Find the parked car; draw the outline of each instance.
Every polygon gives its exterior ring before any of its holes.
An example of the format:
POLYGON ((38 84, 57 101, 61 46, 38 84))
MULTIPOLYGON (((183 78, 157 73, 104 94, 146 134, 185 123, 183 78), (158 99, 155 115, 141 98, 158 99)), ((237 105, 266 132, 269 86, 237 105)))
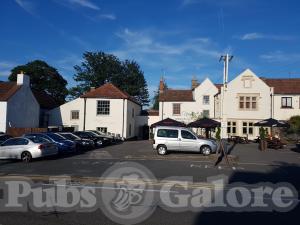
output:
POLYGON ((5 133, 1 134, 0 135, 0 144, 1 144, 7 140, 13 137, 11 135, 3 134, 5 133))
POLYGON ((58 148, 58 152, 61 154, 71 152, 75 152, 76 150, 76 146, 75 142, 69 140, 58 134, 50 132, 45 132, 47 133, 37 133, 25 134, 24 137, 38 137, 43 138, 47 140, 56 144, 58 148))
POLYGON ((56 145, 53 143, 43 138, 39 137, 31 137, 25 138, 20 137, 16 138, 11 138, 7 140, 0 145, 0 159, 20 159, 25 162, 29 162, 34 158, 38 158, 52 155, 56 155, 58 153, 58 149, 56 145))
POLYGON ((75 142, 76 144, 77 149, 81 150, 82 149, 91 149, 95 147, 94 141, 89 139, 85 139, 78 136, 69 132, 61 132, 63 133, 59 133, 59 134, 67 139, 75 142))
POLYGON ((300 149, 300 142, 299 140, 296 144, 296 147, 299 151, 300 149))
POLYGON ((208 155, 217 151, 217 143, 213 140, 198 138, 196 134, 195 134, 190 130, 186 128, 178 127, 161 126, 161 127, 157 126, 155 130, 154 138, 153 149, 157 151, 159 155, 165 155, 169 151, 176 151, 189 152, 187 151, 199 152, 204 155, 208 155))
POLYGON ((89 130, 86 132, 91 132, 103 138, 103 142, 104 146, 106 144, 111 144, 116 142, 114 136, 106 134, 96 130, 89 130))
POLYGON ((92 140, 94 143, 96 148, 97 147, 101 147, 103 144, 103 138, 99 136, 92 133, 93 132, 81 131, 77 131, 72 133, 75 134, 75 135, 80 137, 80 138, 92 140))

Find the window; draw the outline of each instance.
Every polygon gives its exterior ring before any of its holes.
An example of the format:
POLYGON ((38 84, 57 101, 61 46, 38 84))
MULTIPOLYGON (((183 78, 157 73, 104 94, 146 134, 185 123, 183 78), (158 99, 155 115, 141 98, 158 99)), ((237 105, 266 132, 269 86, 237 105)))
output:
POLYGON ((161 137, 172 138, 178 138, 178 130, 164 129, 159 129, 157 132, 157 137, 161 137))
POLYGON ((209 118, 209 110, 203 110, 202 115, 204 118, 209 118))
POLYGON ((174 103, 173 106, 173 115, 180 115, 181 113, 181 105, 178 103, 174 103))
POLYGON ((98 127, 96 128, 98 132, 99 131, 102 133, 107 133, 107 127, 98 127))
POLYGON ((79 118, 79 110, 72 110, 71 113, 71 119, 74 120, 78 120, 79 118))
POLYGON ((256 110, 257 108, 257 98, 258 100, 257 96, 239 96, 239 108, 243 110, 256 110))
POLYGON ((98 101, 97 102, 97 115, 109 115, 110 113, 110 101, 108 100, 100 100, 98 101))
POLYGON ((30 142, 29 141, 23 138, 14 138, 10 139, 3 143, 3 146, 7 146, 20 145, 26 145, 30 142))
POLYGON ((284 108, 292 108, 292 97, 282 97, 281 100, 281 107, 284 108))
POLYGON ((254 130, 253 126, 253 122, 243 122, 243 124, 242 131, 244 135, 253 135, 253 128, 254 130))
POLYGON ((210 96, 208 95, 204 95, 203 98, 203 105, 209 105, 210 103, 210 96))
POLYGON ((228 121, 227 124, 227 133, 233 135, 237 134, 236 133, 236 122, 232 121, 228 121))
POLYGON ((196 138, 192 133, 188 131, 182 130, 181 133, 181 137, 184 139, 194 139, 195 141, 196 138))

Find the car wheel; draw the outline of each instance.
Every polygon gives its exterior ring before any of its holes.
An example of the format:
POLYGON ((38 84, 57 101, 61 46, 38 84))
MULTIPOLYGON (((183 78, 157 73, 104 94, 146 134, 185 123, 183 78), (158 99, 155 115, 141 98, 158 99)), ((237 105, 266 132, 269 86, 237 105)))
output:
POLYGON ((26 151, 27 152, 23 152, 21 155, 21 159, 22 161, 27 163, 31 161, 32 160, 32 156, 31 153, 26 151))
POLYGON ((211 154, 211 148, 210 147, 206 145, 207 146, 202 146, 201 149, 201 153, 206 156, 211 154))
POLYGON ((167 154, 167 150, 166 146, 162 145, 160 145, 157 147, 157 151, 159 155, 166 155, 167 154))

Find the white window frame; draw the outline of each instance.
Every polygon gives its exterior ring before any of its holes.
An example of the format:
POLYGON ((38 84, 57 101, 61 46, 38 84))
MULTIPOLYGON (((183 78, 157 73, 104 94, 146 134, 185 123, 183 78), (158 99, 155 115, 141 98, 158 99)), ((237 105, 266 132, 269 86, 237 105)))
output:
POLYGON ((181 104, 179 103, 173 103, 172 106, 172 113, 174 116, 178 116, 181 115, 181 104), (179 106, 179 113, 177 114, 178 113, 174 113, 174 108, 175 106, 179 106))
POLYGON ((71 110, 70 113, 70 119, 73 120, 79 120, 80 118, 80 111, 78 110, 71 110), (74 118, 73 116, 73 113, 78 113, 78 118, 74 118))
POLYGON ((203 95, 203 105, 210 105, 210 95, 203 95), (208 97, 208 99, 205 98, 208 97))
POLYGON ((110 100, 97 100, 96 111, 96 115, 99 116, 109 116, 110 114, 110 100), (105 106, 106 108, 106 109, 104 108, 105 106), (99 105, 100 102, 100 107, 99 105), (102 110, 101 109, 102 106, 102 110), (107 109, 108 107, 108 111, 107 109), (102 102, 102 105, 101 104, 102 102))

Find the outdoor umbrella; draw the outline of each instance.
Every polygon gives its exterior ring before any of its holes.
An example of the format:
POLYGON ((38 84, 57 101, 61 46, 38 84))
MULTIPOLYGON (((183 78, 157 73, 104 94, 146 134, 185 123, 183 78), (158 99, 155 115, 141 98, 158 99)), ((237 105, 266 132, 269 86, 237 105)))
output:
POLYGON ((268 119, 267 119, 260 121, 256 123, 254 123, 254 126, 269 127, 287 127, 289 126, 288 123, 287 123, 283 121, 279 121, 275 119, 271 118, 270 118, 268 119))
POLYGON ((221 124, 221 123, 212 119, 206 118, 202 118, 197 120, 193 122, 192 122, 187 125, 188 127, 199 128, 205 128, 206 136, 208 139, 209 137, 209 133, 210 129, 212 129, 220 126, 221 124))
POLYGON ((170 118, 166 118, 166 119, 159 121, 151 125, 150 128, 154 128, 158 126, 169 126, 182 127, 186 127, 186 124, 183 123, 172 119, 170 118))
POLYGON ((289 127, 289 124, 283 121, 280 121, 272 118, 268 118, 270 119, 267 119, 260 121, 256 123, 254 123, 254 126, 266 127, 270 127, 271 129, 271 136, 273 132, 273 127, 289 127))

